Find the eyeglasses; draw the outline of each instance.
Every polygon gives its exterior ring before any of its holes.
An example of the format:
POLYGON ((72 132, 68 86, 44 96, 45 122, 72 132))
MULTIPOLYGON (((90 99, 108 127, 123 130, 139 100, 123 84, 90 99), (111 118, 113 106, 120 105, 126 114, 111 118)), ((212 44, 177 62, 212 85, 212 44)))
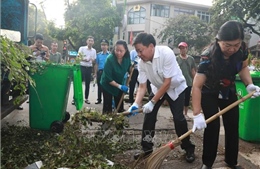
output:
POLYGON ((121 50, 115 49, 116 52, 120 53, 124 53, 125 51, 126 50, 121 50))

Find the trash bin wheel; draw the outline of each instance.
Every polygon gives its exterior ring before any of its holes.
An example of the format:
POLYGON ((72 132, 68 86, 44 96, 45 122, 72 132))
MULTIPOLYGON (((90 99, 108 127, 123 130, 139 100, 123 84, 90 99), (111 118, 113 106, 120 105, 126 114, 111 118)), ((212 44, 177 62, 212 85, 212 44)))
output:
POLYGON ((63 131, 64 126, 62 122, 58 121, 54 121, 51 125, 51 131, 57 133, 59 133, 63 131))
POLYGON ((69 112, 65 112, 65 117, 63 121, 63 123, 65 123, 70 119, 70 115, 69 112))

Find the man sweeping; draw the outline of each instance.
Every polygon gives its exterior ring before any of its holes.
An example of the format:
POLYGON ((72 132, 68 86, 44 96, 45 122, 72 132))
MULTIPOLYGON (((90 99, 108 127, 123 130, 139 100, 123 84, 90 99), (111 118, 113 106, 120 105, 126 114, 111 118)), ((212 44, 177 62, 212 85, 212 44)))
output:
MULTIPOLYGON (((129 109, 128 111, 134 115, 136 114, 132 111, 137 109, 142 106, 142 99, 146 92, 146 83, 148 79, 151 83, 152 91, 149 98, 150 101, 143 106, 143 113, 145 114, 142 132, 142 139, 141 143, 144 153, 139 153, 134 156, 136 160, 141 156, 148 157, 153 151, 153 144, 152 139, 145 139, 148 138, 153 138, 155 131, 155 124, 157 120, 157 114, 160 107, 165 100, 167 100, 170 106, 171 111, 173 115, 173 118, 177 135, 180 136, 188 131, 187 122, 185 118, 183 113, 184 101, 184 91, 187 86, 185 79, 179 67, 174 53, 169 47, 165 46, 156 46, 156 42, 154 38, 151 34, 144 33, 140 33, 135 39, 133 44, 140 58, 138 65, 139 76, 138 77, 139 85, 135 101, 129 109)), ((182 140, 181 148, 187 152, 185 157, 187 162, 193 162, 195 159, 194 151, 195 147, 190 141, 189 137, 182 140)))

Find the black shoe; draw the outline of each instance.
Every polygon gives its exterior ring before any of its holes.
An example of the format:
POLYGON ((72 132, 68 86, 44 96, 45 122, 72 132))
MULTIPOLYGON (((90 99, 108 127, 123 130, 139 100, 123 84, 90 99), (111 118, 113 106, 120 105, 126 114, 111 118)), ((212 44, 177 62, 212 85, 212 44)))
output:
POLYGON ((95 104, 100 104, 102 102, 100 101, 96 101, 95 104))
POLYGON ((89 100, 85 100, 86 105, 87 104, 90 104, 89 100))
POLYGON ((146 158, 150 156, 153 151, 152 150, 148 151, 139 153, 136 153, 134 156, 135 161, 136 160, 140 158, 146 158))
POLYGON ((211 167, 207 167, 207 166, 203 164, 204 165, 200 168, 203 169, 213 169, 211 167))
POLYGON ((71 103, 73 105, 75 105, 75 103, 73 99, 71 103))
POLYGON ((228 167, 232 169, 245 169, 239 165, 236 165, 232 166, 227 164, 228 167))
POLYGON ((188 163, 192 163, 195 159, 194 151, 187 151, 186 154, 185 158, 188 163))
POLYGON ((23 107, 20 106, 15 109, 19 110, 23 110, 23 107))
POLYGON ((127 111, 125 109, 122 109, 118 110, 118 113, 121 113, 127 111))

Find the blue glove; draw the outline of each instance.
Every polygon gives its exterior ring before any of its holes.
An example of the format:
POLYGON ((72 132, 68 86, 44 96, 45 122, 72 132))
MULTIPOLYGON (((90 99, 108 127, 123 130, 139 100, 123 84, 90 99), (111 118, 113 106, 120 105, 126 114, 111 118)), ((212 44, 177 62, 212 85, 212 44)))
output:
POLYGON ((123 85, 120 85, 117 87, 125 93, 128 93, 129 88, 127 86, 123 85))
POLYGON ((138 107, 139 107, 137 103, 133 103, 129 109, 128 110, 128 111, 130 114, 126 116, 128 117, 134 116, 139 113, 137 112, 133 112, 133 111, 138 109, 138 107))

